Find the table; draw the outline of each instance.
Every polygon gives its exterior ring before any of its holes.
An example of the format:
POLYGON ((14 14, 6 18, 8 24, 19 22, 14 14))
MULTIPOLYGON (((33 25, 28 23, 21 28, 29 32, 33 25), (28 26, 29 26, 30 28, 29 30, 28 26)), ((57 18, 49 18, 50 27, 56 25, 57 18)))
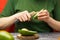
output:
MULTIPOLYGON (((60 39, 60 32, 56 32, 54 33, 39 33, 40 38, 36 40, 58 40, 58 36, 60 39)), ((19 34, 17 33, 10 33, 14 36, 15 40, 19 40, 16 36, 19 34)))

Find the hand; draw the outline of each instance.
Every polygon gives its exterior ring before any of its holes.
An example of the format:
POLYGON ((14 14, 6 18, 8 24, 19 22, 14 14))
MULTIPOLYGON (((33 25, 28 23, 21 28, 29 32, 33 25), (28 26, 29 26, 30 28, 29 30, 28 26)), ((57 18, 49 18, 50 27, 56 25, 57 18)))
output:
POLYGON ((29 21, 31 17, 29 13, 27 12, 29 11, 22 11, 24 12, 20 12, 16 14, 15 13, 15 17, 22 22, 29 21))
POLYGON ((38 13, 38 20, 42 21, 46 21, 44 22, 48 21, 49 17, 50 18, 49 12, 47 10, 43 10, 43 9, 39 12, 38 13))

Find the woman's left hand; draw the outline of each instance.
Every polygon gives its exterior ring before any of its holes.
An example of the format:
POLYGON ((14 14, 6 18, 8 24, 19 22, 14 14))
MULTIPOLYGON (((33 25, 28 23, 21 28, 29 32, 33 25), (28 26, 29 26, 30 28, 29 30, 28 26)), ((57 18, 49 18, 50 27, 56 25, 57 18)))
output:
POLYGON ((43 21, 48 21, 48 20, 50 17, 49 12, 47 10, 43 10, 43 9, 39 12, 38 13, 38 20, 43 21))

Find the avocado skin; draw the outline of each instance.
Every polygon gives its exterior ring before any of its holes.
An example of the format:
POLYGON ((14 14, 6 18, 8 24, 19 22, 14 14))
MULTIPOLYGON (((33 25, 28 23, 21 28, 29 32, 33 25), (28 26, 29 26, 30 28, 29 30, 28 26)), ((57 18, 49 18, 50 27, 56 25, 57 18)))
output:
POLYGON ((14 40, 13 36, 9 33, 6 31, 0 31, 0 40, 14 40))
POLYGON ((24 30, 20 30, 19 28, 18 32, 24 36, 31 36, 37 33, 36 31, 32 31, 28 30, 29 31, 24 30))

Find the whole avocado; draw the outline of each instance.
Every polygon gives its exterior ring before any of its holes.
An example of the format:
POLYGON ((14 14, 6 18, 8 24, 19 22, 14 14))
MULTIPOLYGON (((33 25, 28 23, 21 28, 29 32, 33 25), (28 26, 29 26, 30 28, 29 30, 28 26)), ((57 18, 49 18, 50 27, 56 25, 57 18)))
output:
POLYGON ((6 31, 0 31, 0 40, 14 40, 13 36, 8 32, 6 31))

